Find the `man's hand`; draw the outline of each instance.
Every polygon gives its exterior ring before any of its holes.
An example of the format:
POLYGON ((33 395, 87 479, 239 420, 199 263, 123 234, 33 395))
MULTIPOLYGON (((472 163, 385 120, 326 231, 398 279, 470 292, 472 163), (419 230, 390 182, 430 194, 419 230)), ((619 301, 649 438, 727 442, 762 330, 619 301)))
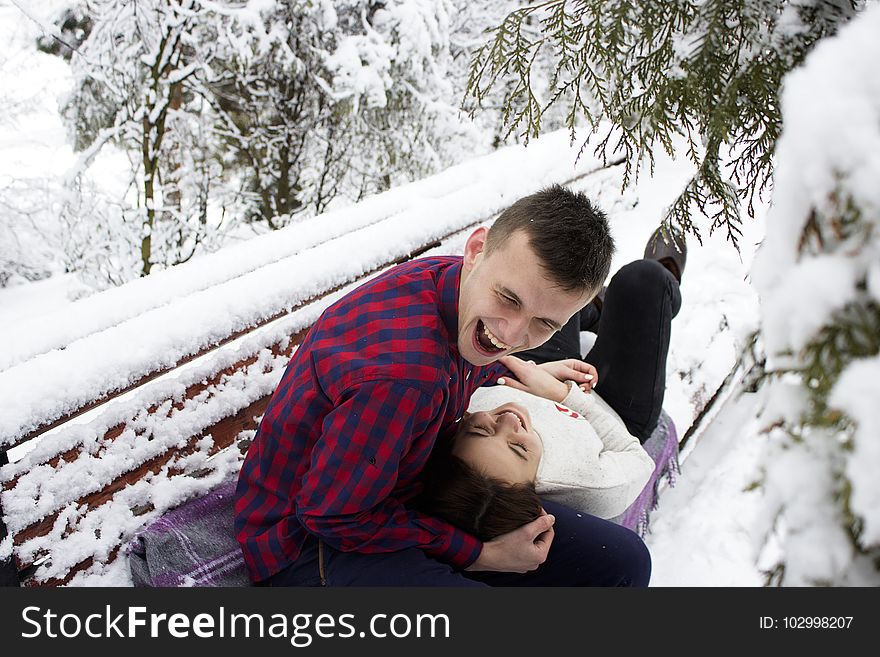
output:
POLYGON ((589 393, 598 380, 598 373, 595 367, 580 360, 572 359, 554 361, 537 366, 533 361, 524 361, 514 356, 505 356, 499 360, 513 373, 515 379, 508 377, 498 381, 504 385, 531 393, 544 398, 561 403, 568 394, 569 388, 565 382, 571 380, 576 382, 585 392, 589 393))
POLYGON ((554 536, 553 525, 555 518, 545 513, 536 519, 520 528, 485 543, 477 560, 465 570, 470 571, 492 571, 524 573, 537 569, 546 559, 554 536))

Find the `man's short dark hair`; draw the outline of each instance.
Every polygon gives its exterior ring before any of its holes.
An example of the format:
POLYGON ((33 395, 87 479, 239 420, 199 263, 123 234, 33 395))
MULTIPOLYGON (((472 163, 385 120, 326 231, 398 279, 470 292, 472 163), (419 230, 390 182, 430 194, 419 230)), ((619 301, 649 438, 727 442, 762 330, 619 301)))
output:
POLYGON ((531 247, 539 257, 543 267, 551 279, 566 291, 588 290, 598 291, 608 277, 615 248, 606 215, 581 192, 574 192, 559 185, 553 185, 517 201, 503 212, 490 228, 485 247, 487 254, 499 247, 515 232, 521 230, 526 232, 531 247))

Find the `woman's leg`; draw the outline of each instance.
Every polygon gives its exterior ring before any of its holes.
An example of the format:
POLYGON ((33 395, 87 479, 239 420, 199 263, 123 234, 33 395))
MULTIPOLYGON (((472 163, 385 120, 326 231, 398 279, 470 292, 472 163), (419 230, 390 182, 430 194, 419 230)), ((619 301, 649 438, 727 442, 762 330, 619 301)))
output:
POLYGON ((596 390, 621 417, 630 432, 644 442, 652 433, 662 409, 666 377, 666 363, 671 331, 671 322, 680 309, 681 301, 678 281, 665 267, 655 260, 643 259, 628 264, 619 270, 609 283, 598 325, 596 342, 584 359, 596 367, 599 374, 599 384, 596 390))

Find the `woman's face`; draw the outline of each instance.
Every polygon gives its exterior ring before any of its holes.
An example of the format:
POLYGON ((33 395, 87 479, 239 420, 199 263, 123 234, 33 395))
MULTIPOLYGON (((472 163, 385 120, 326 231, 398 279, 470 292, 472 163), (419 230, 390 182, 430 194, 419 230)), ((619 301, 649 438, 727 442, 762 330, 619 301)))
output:
POLYGON ((491 410, 465 415, 456 434, 452 453, 467 463, 488 475, 509 483, 534 483, 543 450, 541 438, 534 430, 528 411, 520 404, 508 403, 491 410))

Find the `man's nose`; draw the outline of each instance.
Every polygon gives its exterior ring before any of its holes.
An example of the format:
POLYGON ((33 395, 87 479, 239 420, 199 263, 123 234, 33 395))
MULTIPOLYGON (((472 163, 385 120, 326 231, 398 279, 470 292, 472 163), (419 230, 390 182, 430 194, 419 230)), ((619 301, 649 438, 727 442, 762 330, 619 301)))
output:
POLYGON ((528 321, 523 317, 518 316, 506 318, 503 326, 505 334, 498 336, 504 343, 510 346, 520 346, 528 343, 528 321))

